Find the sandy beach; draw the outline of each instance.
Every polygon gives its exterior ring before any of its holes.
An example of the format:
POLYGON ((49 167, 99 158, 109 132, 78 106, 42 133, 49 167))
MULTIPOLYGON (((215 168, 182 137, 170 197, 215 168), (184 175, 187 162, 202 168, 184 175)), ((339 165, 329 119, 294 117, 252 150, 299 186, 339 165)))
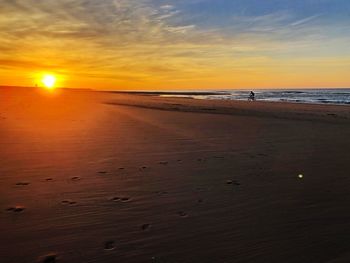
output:
POLYGON ((0 263, 58 262, 67 263, 75 262, 90 263, 129 262, 210 263, 214 262, 329 263, 350 262, 350 179, 349 175, 350 123, 350 106, 203 100, 81 90, 67 90, 41 91, 30 88, 0 88, 0 263))

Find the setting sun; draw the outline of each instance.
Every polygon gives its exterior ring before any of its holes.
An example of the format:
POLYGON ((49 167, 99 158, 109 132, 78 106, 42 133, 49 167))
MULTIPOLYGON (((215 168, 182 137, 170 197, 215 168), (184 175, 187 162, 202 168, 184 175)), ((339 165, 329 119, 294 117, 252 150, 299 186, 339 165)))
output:
POLYGON ((45 75, 42 80, 42 82, 45 86, 46 88, 50 89, 54 88, 56 81, 56 77, 52 75, 45 75))

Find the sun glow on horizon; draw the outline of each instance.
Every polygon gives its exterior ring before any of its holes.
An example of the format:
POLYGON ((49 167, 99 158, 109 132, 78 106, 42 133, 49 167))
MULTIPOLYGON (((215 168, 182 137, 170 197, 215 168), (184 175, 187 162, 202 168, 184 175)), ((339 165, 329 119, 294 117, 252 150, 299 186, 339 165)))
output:
POLYGON ((48 74, 49 75, 44 75, 41 81, 42 81, 42 82, 47 89, 53 89, 55 88, 56 78, 54 75, 48 74))

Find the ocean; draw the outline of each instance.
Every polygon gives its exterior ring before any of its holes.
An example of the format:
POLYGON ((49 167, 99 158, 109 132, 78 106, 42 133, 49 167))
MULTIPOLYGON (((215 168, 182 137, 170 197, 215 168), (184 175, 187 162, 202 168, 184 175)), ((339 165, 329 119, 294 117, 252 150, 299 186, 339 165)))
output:
MULTIPOLYGON (((254 90, 256 101, 284 102, 301 103, 324 104, 341 104, 350 105, 350 89, 343 88, 341 89, 289 89, 291 90, 283 89, 278 89, 254 90)), ((210 99, 233 100, 247 100, 250 92, 250 90, 211 90, 212 94, 203 94, 200 92, 197 94, 187 94, 179 92, 178 94, 170 94, 164 96, 179 97, 187 97, 197 99, 210 99)))

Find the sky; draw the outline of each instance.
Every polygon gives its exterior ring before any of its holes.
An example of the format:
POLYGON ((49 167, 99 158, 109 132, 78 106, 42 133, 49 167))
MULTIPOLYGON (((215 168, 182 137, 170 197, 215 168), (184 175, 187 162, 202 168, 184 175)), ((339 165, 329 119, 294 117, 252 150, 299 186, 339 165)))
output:
POLYGON ((57 75, 57 85, 66 87, 120 90, 219 89, 264 88, 295 88, 350 87, 350 0, 176 0, 172 1, 150 0, 0 0, 0 85, 11 85, 32 86, 39 82, 44 73, 57 75))

